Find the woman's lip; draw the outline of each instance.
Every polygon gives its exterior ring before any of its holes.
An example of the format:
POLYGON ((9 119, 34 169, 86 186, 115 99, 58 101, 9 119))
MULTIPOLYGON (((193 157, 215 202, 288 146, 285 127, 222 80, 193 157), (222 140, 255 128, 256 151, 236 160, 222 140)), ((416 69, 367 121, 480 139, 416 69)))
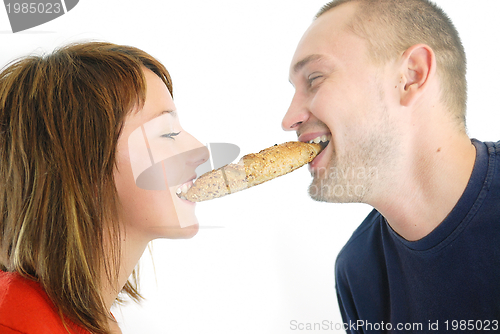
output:
POLYGON ((186 199, 181 198, 178 196, 176 196, 180 201, 189 205, 195 206, 196 204, 196 202, 192 202, 186 199))
POLYGON ((190 180, 186 182, 181 184, 178 187, 177 185, 176 191, 178 191, 182 189, 183 187, 188 186, 192 186, 193 184, 193 180, 190 180))
POLYGON ((194 183, 195 180, 197 176, 195 173, 195 175, 189 178, 188 181, 185 182, 177 186, 176 191, 177 191, 183 187, 185 185, 191 187, 194 183))
MULTIPOLYGON (((184 193, 179 193, 176 191, 175 197, 180 201, 183 203, 194 206, 195 204, 196 206, 196 202, 192 202, 186 199, 181 197, 181 195, 184 193)), ((188 185, 193 183, 193 181, 191 180, 187 182, 180 186, 181 188, 184 185, 188 185)), ((179 187, 178 189, 180 189, 179 187)))
POLYGON ((194 204, 196 204, 195 203, 182 198, 181 197, 182 194, 186 192, 189 188, 193 186, 195 177, 197 176, 195 176, 186 182, 176 187, 176 197, 182 201, 186 202, 184 203, 194 204))

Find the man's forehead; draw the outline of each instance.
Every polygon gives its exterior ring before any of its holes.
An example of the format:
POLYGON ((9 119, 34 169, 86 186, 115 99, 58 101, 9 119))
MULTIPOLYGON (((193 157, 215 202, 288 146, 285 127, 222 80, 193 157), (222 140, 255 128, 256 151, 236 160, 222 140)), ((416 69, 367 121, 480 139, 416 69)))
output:
POLYGON ((323 36, 317 34, 315 30, 308 29, 300 41, 297 47, 294 55, 291 62, 290 67, 290 74, 296 73, 304 67, 308 63, 312 61, 318 60, 324 52, 325 46, 325 42, 323 36))
POLYGON ((332 51, 341 49, 344 42, 346 42, 344 36, 351 33, 348 28, 348 26, 356 10, 355 4, 349 3, 332 9, 322 15, 314 21, 306 31, 299 42, 290 66, 290 74, 303 67, 303 64, 314 60, 318 61, 323 57, 329 55, 332 51))
POLYGON ((298 72, 308 64, 312 63, 319 62, 329 57, 338 46, 338 42, 335 41, 335 33, 322 30, 311 29, 306 32, 298 45, 290 65, 290 76, 298 72))

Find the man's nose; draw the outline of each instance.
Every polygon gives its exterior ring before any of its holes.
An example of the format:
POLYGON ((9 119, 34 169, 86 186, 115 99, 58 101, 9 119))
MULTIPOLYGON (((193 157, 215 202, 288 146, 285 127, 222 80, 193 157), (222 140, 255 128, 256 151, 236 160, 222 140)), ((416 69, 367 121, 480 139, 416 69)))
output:
POLYGON ((282 121, 281 127, 285 131, 297 131, 302 123, 306 122, 310 118, 310 113, 306 107, 303 98, 296 93, 293 98, 289 107, 282 121))

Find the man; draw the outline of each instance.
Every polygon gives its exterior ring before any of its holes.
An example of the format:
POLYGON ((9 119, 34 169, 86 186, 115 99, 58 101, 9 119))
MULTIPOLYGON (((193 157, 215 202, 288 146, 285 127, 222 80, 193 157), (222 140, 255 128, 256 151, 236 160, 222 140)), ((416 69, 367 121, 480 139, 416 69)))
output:
POLYGON ((500 318, 500 143, 484 143, 468 138, 465 127, 466 92, 466 63, 464 50, 454 26, 443 11, 427 0, 336 0, 324 6, 299 43, 291 63, 290 80, 295 88, 295 94, 282 123, 284 130, 296 131, 300 141, 322 141, 329 144, 310 165, 313 181, 309 189, 310 196, 317 201, 367 203, 375 208, 355 232, 339 254, 336 264, 336 286, 345 329, 353 333, 392 331, 422 332, 475 331, 488 327, 490 331, 498 331, 500 318))

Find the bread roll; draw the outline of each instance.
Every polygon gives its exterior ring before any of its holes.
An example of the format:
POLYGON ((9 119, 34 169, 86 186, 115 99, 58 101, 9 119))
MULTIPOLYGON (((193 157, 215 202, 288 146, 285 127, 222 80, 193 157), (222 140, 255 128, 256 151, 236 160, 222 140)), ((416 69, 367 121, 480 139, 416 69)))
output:
POLYGON ((275 145, 263 150, 258 153, 245 155, 237 164, 230 164, 204 174, 197 179, 192 187, 186 192, 178 196, 193 202, 197 202, 204 201, 224 196, 257 185, 293 171, 313 160, 322 151, 322 145, 314 143, 292 142, 288 142, 280 145, 275 145))

